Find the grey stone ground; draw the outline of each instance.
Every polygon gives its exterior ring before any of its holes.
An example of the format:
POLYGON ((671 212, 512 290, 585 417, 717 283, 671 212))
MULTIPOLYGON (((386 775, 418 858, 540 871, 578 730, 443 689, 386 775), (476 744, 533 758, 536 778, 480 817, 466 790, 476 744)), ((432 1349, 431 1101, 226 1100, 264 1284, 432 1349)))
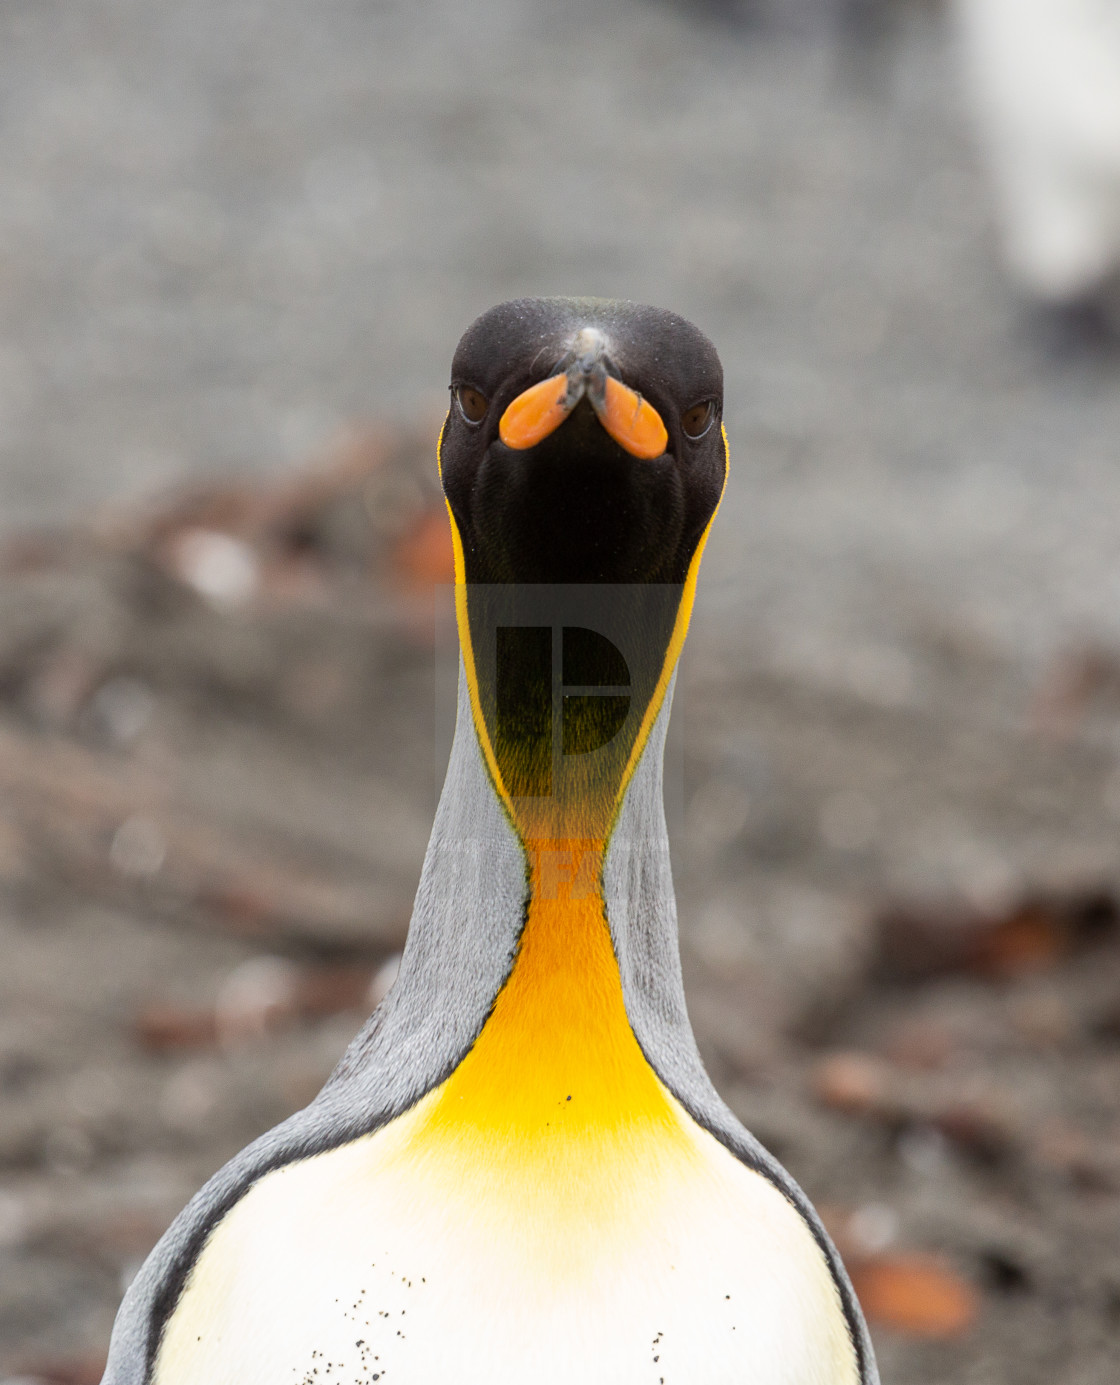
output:
MULTIPOLYGON (((811 36, 732 30, 659 4, 409 3, 8 0, 0 20, 0 527, 59 522, 188 476, 283 471, 356 420, 437 418, 453 343, 476 311, 520 292, 601 293, 671 305, 709 331, 725 359, 734 473, 707 560, 669 775, 691 1004, 712 1071, 742 1113, 822 1201, 891 1211, 901 1246, 940 1250, 973 1282, 1010 1256, 1027 1287, 988 1295, 980 1325, 964 1343, 930 1344, 881 1335, 888 1380, 1103 1384, 1115 1378, 1120 1281, 1115 1190, 1076 1187, 1033 1151, 1035 1127, 1065 1120, 1119 1150, 1117 1054, 1085 1026, 1120 993, 1115 955, 999 992, 967 980, 899 998, 855 984, 871 901, 933 894, 991 901, 1033 886, 1115 886, 1120 724, 1107 704, 1061 745, 1025 733, 1025 709, 1057 652, 1120 642, 1120 374, 1106 362, 1049 360, 998 272, 987 207, 936 14, 906 7, 894 41, 864 65, 811 36), (1018 1153, 992 1168, 959 1157, 917 1120, 885 1134, 814 1105, 809 1074, 821 1045, 889 1051, 892 1026, 925 1013, 956 1037, 946 1080, 1012 1104, 1018 1153), (823 1026, 835 989, 866 999, 823 1026)), ((254 1133, 311 1095, 359 1019, 350 1014, 233 1051, 152 1057, 131 1039, 131 1016, 150 996, 206 1002, 257 948, 64 892, 5 901, 0 976, 0 1375, 55 1356, 96 1360, 128 1269, 200 1179, 254 1133)), ((430 814, 430 670, 413 652, 386 672, 368 730, 276 736, 273 723, 163 690, 148 768, 173 765, 181 801, 333 852, 407 900, 430 814)), ((61 583, 48 594, 77 626, 100 598, 61 583)), ((2 725, 26 729, 27 713, 4 691, 2 725)), ((0 619, 5 659, 16 627, 11 591, 0 619)))
POLYGON ((136 0, 11 1, 4 9, 0 226, 0 501, 7 524, 64 514, 192 472, 277 467, 299 459, 351 419, 439 409, 450 348, 472 315, 504 296, 548 291, 611 294, 671 305, 707 328, 725 357, 736 472, 710 567, 708 613, 759 618, 777 643, 864 627, 888 636, 924 612, 965 622, 1030 657, 1073 629, 1116 630, 1116 509, 1110 504, 1120 408, 1112 372, 1049 370, 1021 344, 1015 306, 994 264, 985 206, 938 25, 917 9, 867 82, 853 82, 824 45, 734 33, 659 4, 377 3, 175 5, 136 0))

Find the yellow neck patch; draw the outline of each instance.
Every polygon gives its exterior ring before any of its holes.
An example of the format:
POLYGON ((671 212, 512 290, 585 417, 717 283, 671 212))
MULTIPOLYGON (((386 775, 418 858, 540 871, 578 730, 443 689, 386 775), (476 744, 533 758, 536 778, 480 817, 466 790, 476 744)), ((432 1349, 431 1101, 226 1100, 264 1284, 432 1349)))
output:
POLYGON ((632 1169, 635 1155, 647 1170, 646 1184, 657 1181, 657 1164, 688 1159, 690 1147, 675 1104, 643 1056, 627 1018, 620 976, 599 891, 601 844, 547 842, 530 844, 532 898, 515 965, 476 1043, 445 1084, 436 1091, 410 1142, 413 1156, 428 1148, 464 1167, 484 1171, 486 1182, 503 1187, 508 1201, 560 1227, 627 1220, 625 1185, 614 1176, 632 1169))

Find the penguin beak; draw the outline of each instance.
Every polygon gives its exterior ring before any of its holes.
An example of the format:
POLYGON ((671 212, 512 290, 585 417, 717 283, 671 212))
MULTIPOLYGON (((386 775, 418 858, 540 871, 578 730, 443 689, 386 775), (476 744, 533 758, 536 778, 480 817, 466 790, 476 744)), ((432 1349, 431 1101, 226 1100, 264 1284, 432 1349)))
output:
POLYGON ((668 441, 668 433, 656 408, 607 370, 605 358, 606 343, 601 333, 588 327, 577 335, 560 372, 530 387, 515 398, 502 415, 499 426, 500 441, 513 450, 526 450, 540 443, 560 426, 583 397, 587 397, 605 430, 626 452, 645 461, 663 455, 668 441))

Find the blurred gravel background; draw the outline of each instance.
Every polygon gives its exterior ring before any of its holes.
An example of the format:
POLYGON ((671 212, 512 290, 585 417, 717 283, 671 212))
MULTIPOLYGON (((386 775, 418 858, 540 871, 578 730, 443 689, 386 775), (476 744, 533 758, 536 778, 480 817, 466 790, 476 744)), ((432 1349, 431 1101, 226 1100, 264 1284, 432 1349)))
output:
POLYGON ((244 1142, 311 1096, 391 974, 427 834, 447 728, 446 556, 432 458, 452 347, 477 311, 521 292, 625 296, 676 308, 710 333, 724 358, 734 474, 708 553, 669 757, 669 794, 690 1005, 713 1075, 734 1106, 821 1202, 858 1275, 889 1381, 1105 1385, 1120 1366, 1120 483, 1120 393, 1115 360, 1056 357, 1002 282, 939 9, 901 0, 856 43, 827 5, 439 3, 9 0, 0 13, 0 523, 6 538, 0 624, 0 1379, 95 1383, 122 1283, 196 1184, 244 1142))

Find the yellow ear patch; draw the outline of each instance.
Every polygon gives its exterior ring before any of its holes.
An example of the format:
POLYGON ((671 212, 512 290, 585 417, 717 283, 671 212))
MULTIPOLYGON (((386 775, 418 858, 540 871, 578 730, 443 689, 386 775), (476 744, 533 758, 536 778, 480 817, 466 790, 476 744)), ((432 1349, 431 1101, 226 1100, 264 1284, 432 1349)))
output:
POLYGON ((570 411, 571 405, 564 402, 569 382, 566 374, 560 374, 540 382, 521 393, 505 410, 499 423, 499 436, 505 445, 516 450, 524 450, 535 446, 559 427, 570 411))
POLYGON ((602 403, 593 401, 604 428, 619 445, 636 457, 645 460, 656 458, 664 453, 668 439, 667 431, 657 410, 647 401, 614 377, 607 376, 602 403))

